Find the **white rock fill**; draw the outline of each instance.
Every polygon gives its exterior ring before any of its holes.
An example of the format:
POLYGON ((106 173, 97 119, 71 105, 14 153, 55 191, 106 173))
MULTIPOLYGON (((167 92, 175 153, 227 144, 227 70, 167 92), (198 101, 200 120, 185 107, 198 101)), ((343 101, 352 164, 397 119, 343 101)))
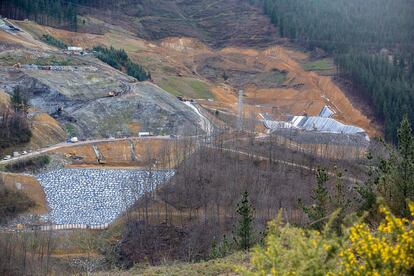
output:
POLYGON ((92 226, 110 223, 129 207, 146 191, 152 191, 160 184, 166 181, 174 175, 174 170, 158 170, 154 171, 136 170, 98 169, 62 169, 38 175, 37 178, 44 189, 50 212, 43 218, 55 224, 82 224, 92 226))

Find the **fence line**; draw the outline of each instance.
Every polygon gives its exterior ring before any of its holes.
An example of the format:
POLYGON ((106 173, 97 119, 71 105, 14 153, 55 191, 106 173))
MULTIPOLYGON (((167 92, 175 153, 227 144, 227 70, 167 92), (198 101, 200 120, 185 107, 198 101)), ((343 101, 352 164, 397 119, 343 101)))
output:
POLYGON ((34 230, 49 231, 60 230, 64 230, 83 229, 100 230, 104 230, 109 227, 109 223, 105 224, 97 225, 74 224, 70 224, 54 225, 47 225, 29 226, 34 230))

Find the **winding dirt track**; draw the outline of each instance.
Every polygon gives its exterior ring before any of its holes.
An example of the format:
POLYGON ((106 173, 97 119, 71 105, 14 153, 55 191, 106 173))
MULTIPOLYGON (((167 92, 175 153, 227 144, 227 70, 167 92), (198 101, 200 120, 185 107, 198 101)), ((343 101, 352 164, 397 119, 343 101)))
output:
MULTIPOLYGON (((264 161, 282 164, 284 165, 302 169, 308 170, 313 172, 317 170, 308 166, 293 162, 286 161, 284 160, 271 158, 273 159, 271 160, 267 157, 260 155, 250 153, 243 151, 228 148, 212 146, 208 146, 209 148, 237 154, 244 156, 245 156, 256 159, 262 161, 264 161)), ((343 179, 352 183, 361 184, 365 183, 363 181, 352 177, 343 177, 343 179)), ((331 176, 335 176, 337 175, 333 172, 329 171, 326 173, 331 176)))

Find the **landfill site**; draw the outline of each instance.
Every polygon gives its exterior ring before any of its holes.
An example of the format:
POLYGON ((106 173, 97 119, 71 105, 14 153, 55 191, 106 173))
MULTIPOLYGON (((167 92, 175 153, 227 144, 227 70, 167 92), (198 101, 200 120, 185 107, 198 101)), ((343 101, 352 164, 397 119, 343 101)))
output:
POLYGON ((287 140, 308 149, 313 148, 312 153, 320 155, 323 147, 325 150, 325 156, 333 157, 336 155, 351 159, 356 158, 364 158, 367 150, 370 144, 370 137, 363 128, 344 124, 331 117, 335 116, 335 112, 325 105, 317 116, 291 116, 287 117, 286 121, 280 121, 272 120, 268 114, 264 115, 260 114, 263 119, 263 123, 268 132, 276 136, 284 138, 282 143, 286 144, 287 140), (316 151, 314 145, 319 145, 316 151))
POLYGON ((146 193, 150 193, 167 183, 175 174, 175 168, 183 161, 178 151, 168 154, 178 142, 189 138, 201 138, 196 142, 189 143, 183 152, 192 153, 203 143, 212 148, 215 141, 229 141, 227 135, 253 136, 256 141, 262 142, 273 136, 278 144, 289 149, 324 158, 354 160, 363 160, 372 138, 379 132, 375 125, 350 102, 338 86, 328 77, 304 70, 301 65, 308 60, 308 55, 277 45, 262 49, 247 49, 235 47, 215 49, 194 38, 174 37, 152 42, 129 36, 124 40, 114 31, 102 36, 64 31, 38 25, 29 21, 18 22, 0 19, 0 39, 6 41, 0 48, 0 106, 11 107, 10 100, 16 88, 20 88, 27 96, 30 107, 28 114, 33 134, 29 143, 2 151, 0 165, 5 166, 45 155, 51 157, 51 163, 38 172, 29 170, 15 173, 0 173, 1 179, 11 188, 25 191, 33 197, 38 207, 31 212, 36 216, 33 221, 17 220, 10 225, 37 225, 46 229, 106 228, 146 193), (95 45, 104 45, 108 41, 127 44, 115 46, 126 48, 132 59, 151 69, 152 79, 141 82, 121 71, 115 69, 94 57, 91 50, 95 45), (70 46, 65 49, 56 49, 38 39, 45 33, 50 34, 62 40, 69 37, 70 46), (251 121, 252 127, 248 129, 246 121, 251 121), (229 78, 223 81, 223 71, 229 78))

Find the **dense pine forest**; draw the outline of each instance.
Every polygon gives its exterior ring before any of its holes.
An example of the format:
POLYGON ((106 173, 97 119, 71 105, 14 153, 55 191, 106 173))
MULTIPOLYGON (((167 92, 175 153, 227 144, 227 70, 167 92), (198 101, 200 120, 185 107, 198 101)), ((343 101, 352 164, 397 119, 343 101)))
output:
POLYGON ((356 87, 371 103, 378 118, 384 121, 386 139, 395 142, 397 125, 404 113, 408 113, 410 119, 414 122, 414 111, 412 107, 414 103, 414 6, 411 1, 403 0, 390 1, 386 0, 314 0, 310 1, 294 0, 265 0, 263 3, 265 12, 278 28, 281 35, 312 50, 316 48, 321 48, 335 57, 336 62, 340 76, 351 80, 356 87))
POLYGON ((140 81, 144 81, 152 78, 151 77, 150 73, 146 71, 142 66, 131 61, 126 52, 122 49, 118 50, 113 48, 114 47, 106 48, 99 46, 93 49, 96 57, 114 68, 118 70, 124 71, 124 72, 140 81))
MULTIPOLYGON (((77 31, 78 18, 79 10, 83 8, 95 7, 112 9, 120 3, 129 2, 132 0, 122 1, 98 0, 2 0, 0 4, 0 14, 5 17, 20 20, 29 19, 41 24, 57 27, 66 28, 73 31, 77 31)), ((137 3, 137 1, 133 0, 132 1, 133 2, 137 3)))
POLYGON ((72 30, 76 30, 77 24, 77 18, 76 1, 58 0, 3 0, 0 4, 0 14, 5 17, 20 20, 27 19, 35 21, 41 24, 59 27, 65 27, 72 30))

